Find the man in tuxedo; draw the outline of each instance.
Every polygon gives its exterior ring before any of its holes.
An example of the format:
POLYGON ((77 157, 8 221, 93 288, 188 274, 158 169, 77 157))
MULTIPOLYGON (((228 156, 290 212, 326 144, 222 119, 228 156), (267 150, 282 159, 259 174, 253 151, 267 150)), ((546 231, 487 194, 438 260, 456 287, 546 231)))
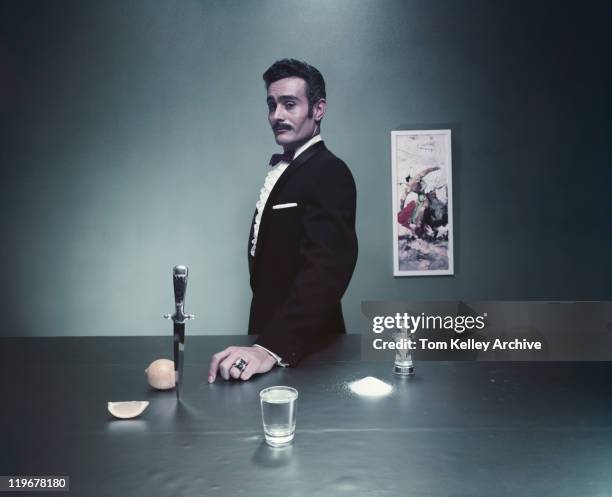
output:
POLYGON ((331 336, 346 332, 341 307, 341 299, 353 274, 357 257, 357 240, 355 230, 356 190, 354 180, 346 164, 327 149, 320 135, 321 123, 326 111, 325 83, 320 71, 306 63, 292 59, 283 59, 274 63, 263 75, 267 91, 268 119, 278 145, 283 146, 283 153, 272 155, 271 168, 265 180, 253 219, 248 245, 250 282, 253 293, 249 323, 249 334, 259 335, 253 347, 229 347, 213 355, 210 365, 208 381, 213 382, 219 373, 222 378, 248 380, 255 374, 267 372, 275 366, 295 366, 305 354, 322 347, 331 336))

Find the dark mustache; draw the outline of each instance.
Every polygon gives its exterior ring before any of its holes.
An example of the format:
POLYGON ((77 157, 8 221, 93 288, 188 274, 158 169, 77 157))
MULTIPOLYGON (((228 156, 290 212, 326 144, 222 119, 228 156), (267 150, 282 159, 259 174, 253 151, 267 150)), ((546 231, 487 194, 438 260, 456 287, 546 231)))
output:
POLYGON ((293 128, 289 125, 281 123, 280 123, 274 125, 273 128, 274 131, 281 130, 290 130, 293 128))

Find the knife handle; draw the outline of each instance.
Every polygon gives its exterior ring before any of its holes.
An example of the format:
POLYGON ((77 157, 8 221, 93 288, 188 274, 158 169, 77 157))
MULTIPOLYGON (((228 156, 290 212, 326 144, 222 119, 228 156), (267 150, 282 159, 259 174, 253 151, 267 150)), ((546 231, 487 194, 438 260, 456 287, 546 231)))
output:
POLYGON ((178 305, 183 303, 185 298, 186 289, 188 276, 188 269, 186 266, 178 265, 173 268, 173 284, 174 288, 175 304, 178 305))

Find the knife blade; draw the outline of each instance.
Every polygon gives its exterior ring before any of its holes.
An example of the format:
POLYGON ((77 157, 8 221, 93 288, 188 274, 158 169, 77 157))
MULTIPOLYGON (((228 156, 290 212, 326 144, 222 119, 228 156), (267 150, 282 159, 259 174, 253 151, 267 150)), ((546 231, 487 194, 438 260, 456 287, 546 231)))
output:
POLYGON ((174 342, 174 358, 175 380, 175 386, 177 399, 180 399, 180 388, 183 377, 184 351, 185 329, 185 324, 174 322, 173 328, 174 342))

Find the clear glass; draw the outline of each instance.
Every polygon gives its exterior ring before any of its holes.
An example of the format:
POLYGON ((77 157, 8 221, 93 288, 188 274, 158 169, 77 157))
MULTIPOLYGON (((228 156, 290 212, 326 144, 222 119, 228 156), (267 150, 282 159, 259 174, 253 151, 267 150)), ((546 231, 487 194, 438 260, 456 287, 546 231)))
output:
POLYGON ((266 443, 271 446, 275 447, 279 447, 287 445, 291 443, 294 437, 296 422, 296 416, 298 393, 296 389, 285 386, 274 386, 260 391, 260 397, 263 425, 266 443))
POLYGON ((394 335, 394 339, 396 343, 396 354, 394 364, 394 373, 403 376, 412 376, 414 373, 414 364, 411 351, 409 347, 412 342, 412 338, 407 328, 401 328, 395 331, 394 335))

